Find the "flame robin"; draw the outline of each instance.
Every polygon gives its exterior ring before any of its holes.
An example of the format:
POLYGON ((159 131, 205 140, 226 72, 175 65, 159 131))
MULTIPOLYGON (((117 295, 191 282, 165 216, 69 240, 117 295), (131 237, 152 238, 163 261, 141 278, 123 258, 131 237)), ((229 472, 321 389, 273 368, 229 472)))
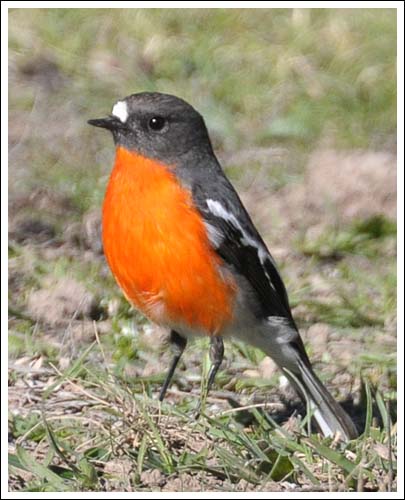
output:
POLYGON ((224 354, 223 338, 233 336, 261 349, 275 361, 304 400, 308 401, 314 418, 325 437, 338 432, 346 441, 358 435, 353 422, 333 398, 313 371, 292 315, 285 287, 272 257, 235 190, 225 175, 214 153, 203 118, 193 107, 180 98, 166 94, 145 92, 131 95, 115 103, 111 115, 105 118, 89 120, 89 124, 111 130, 116 148, 115 164, 108 184, 103 207, 103 243, 105 255, 117 282, 130 302, 155 323, 169 328, 174 357, 159 397, 163 399, 176 367, 190 336, 208 335, 211 343, 210 354, 212 365, 208 376, 207 391, 212 385, 224 354))

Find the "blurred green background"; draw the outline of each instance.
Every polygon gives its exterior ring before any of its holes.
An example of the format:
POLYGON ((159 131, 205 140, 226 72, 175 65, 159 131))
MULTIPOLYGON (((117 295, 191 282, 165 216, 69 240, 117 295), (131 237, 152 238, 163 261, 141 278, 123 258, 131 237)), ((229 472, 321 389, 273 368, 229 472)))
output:
MULTIPOLYGON (((294 313, 318 372, 339 399, 361 399, 361 376, 396 404, 396 9, 10 9, 9 18, 9 256, 10 445, 13 455, 22 443, 42 464, 43 448, 48 454, 47 435, 36 417, 40 405, 58 423, 57 411, 69 387, 62 375, 58 382, 65 391, 52 391, 56 369, 75 378, 75 383, 105 399, 126 389, 126 380, 140 397, 156 392, 169 359, 161 335, 128 306, 105 264, 100 245, 100 209, 114 154, 111 136, 87 125, 86 120, 107 115, 116 101, 134 92, 157 91, 175 94, 189 101, 204 117, 219 158, 279 264, 289 292, 294 313), (94 341, 96 327, 105 350, 86 348, 94 341), (103 369, 107 365, 115 374, 112 386, 103 369)), ((225 363, 215 385, 221 390, 232 391, 246 403, 256 396, 280 393, 278 374, 260 352, 238 343, 227 343, 225 363)), ((184 411, 184 422, 174 421, 177 429, 186 424, 195 399, 185 397, 192 390, 199 392, 203 340, 197 340, 187 351, 176 382, 184 393, 175 399, 177 411, 184 411)), ((103 435, 81 423, 65 419, 54 434, 91 461, 96 455, 85 447, 91 435, 104 451, 113 445, 103 435)), ((374 442, 358 440, 362 463, 374 464, 367 470, 371 489, 381 489, 389 462, 377 457, 374 446, 387 442, 384 430, 373 435, 374 442)), ((18 460, 34 474, 21 480, 21 467, 13 478, 12 489, 63 489, 61 484, 40 473, 21 451, 18 460)), ((192 434, 216 445, 204 451, 231 478, 239 474, 240 464, 221 452, 214 420, 211 429, 192 434)), ((318 458, 308 457, 309 468, 294 465, 301 484, 316 484, 318 476, 326 489, 330 487, 328 475, 321 479, 317 461, 320 455, 325 471, 333 461, 321 451, 318 458)), ((170 458, 144 455, 145 466, 172 475, 180 460, 170 447, 170 458)), ((101 489, 95 478, 85 480, 72 469, 74 489, 101 489)), ((332 474, 341 488, 348 489, 347 471, 338 461, 332 474)), ((182 459, 184 473, 205 469, 193 454, 182 459)), ((139 477, 128 476, 129 490, 148 488, 138 461, 139 477)), ((89 410, 91 420, 104 427, 110 416, 89 410)), ((350 411, 361 427, 363 411, 361 405, 350 411)), ((251 487, 268 476, 260 470, 256 479, 246 476, 251 487)), ((135 458, 144 452, 123 441, 135 458)), ((113 455, 106 453, 100 463, 108 462, 113 455)), ((225 425, 235 425, 232 415, 225 425)))
POLYGON ((105 137, 94 139, 95 133, 86 126, 87 118, 101 116, 110 111, 113 103, 128 94, 146 90, 173 93, 191 102, 204 115, 218 151, 236 152, 240 149, 280 144, 301 155, 321 144, 336 148, 365 148, 394 150, 396 138, 396 11, 392 9, 196 9, 18 9, 10 12, 10 140, 30 152, 22 159, 11 156, 12 182, 18 165, 23 163, 24 181, 41 182, 69 191, 85 209, 90 206, 100 178, 99 161, 107 141, 105 137), (98 152, 96 158, 92 147, 96 139, 98 152))

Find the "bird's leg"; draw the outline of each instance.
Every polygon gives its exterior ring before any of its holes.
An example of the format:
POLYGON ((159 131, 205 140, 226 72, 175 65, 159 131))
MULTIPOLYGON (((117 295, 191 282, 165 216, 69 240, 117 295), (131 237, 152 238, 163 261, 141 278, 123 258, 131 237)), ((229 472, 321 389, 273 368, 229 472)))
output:
POLYGON ((178 334, 175 330, 171 330, 170 335, 170 346, 174 356, 171 363, 170 367, 163 385, 160 392, 159 397, 159 401, 163 401, 164 398, 169 385, 171 381, 178 363, 185 348, 187 344, 187 339, 178 334))
POLYGON ((224 353, 224 346, 223 341, 221 337, 211 337, 210 342, 210 355, 211 365, 208 376, 208 380, 207 385, 203 394, 202 394, 195 412, 195 418, 198 419, 201 413, 201 407, 205 407, 205 402, 207 398, 209 392, 214 382, 216 374, 222 362, 224 353))
POLYGON ((224 346, 223 341, 221 337, 211 337, 210 344, 210 354, 211 366, 208 377, 207 389, 206 390, 206 394, 207 396, 213 384, 215 377, 220 366, 223 360, 224 352, 224 346))

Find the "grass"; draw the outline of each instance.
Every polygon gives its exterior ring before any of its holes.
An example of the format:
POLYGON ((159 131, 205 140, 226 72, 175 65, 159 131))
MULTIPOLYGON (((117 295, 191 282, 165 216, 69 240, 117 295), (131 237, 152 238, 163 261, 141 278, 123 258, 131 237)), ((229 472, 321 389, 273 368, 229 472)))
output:
POLYGON ((270 209, 262 218, 271 222, 267 235, 282 257, 277 259, 286 282, 294 312, 319 375, 354 418, 361 432, 360 438, 345 444, 308 433, 308 423, 295 396, 280 385, 279 372, 267 369, 263 352, 238 342, 227 342, 224 363, 199 421, 192 418, 208 368, 208 341, 198 339, 187 348, 166 401, 160 406, 155 397, 170 359, 163 336, 125 302, 97 247, 99 223, 97 217, 112 161, 112 143, 85 124, 88 118, 106 115, 116 100, 136 91, 159 90, 185 97, 204 115, 218 155, 240 193, 253 192, 252 212, 282 202, 286 191, 304 183, 308 160, 316 149, 394 153, 396 138, 396 14, 394 9, 263 9, 183 9, 11 9, 9 19, 10 88, 9 133, 10 144, 9 341, 9 415, 10 489, 22 491, 292 491, 388 491, 396 489, 396 221, 377 209, 369 216, 342 220, 335 211, 315 215, 323 223, 314 237, 308 217, 297 231, 294 214, 285 211, 282 218, 270 209), (66 297, 55 296, 55 286, 73 281, 91 295, 97 313, 84 309, 66 286, 66 297), (313 324, 324 331, 325 338, 305 334, 313 324), (267 193, 263 204, 254 189, 267 193))
POLYGON ((366 385, 366 423, 364 432, 357 440, 344 444, 306 434, 306 420, 297 423, 292 431, 282 427, 260 408, 239 408, 234 411, 210 412, 198 420, 190 419, 190 403, 184 409, 148 398, 150 382, 146 379, 132 380, 130 385, 119 379, 103 367, 100 371, 88 360, 90 352, 102 358, 104 349, 102 344, 91 345, 76 362, 63 373, 53 366, 53 383, 44 390, 41 407, 25 418, 17 415, 11 419, 12 432, 16 439, 15 452, 10 455, 11 470, 16 474, 22 471, 30 474, 25 491, 61 491, 104 490, 105 481, 120 481, 128 491, 144 491, 143 472, 153 470, 169 479, 175 475, 205 473, 208 478, 220 479, 226 487, 233 489, 244 484, 264 487, 272 481, 285 481, 322 489, 332 480, 334 486, 338 477, 341 489, 389 491, 396 468, 393 452, 396 436, 383 396, 378 391, 372 394, 370 387, 366 385), (118 473, 108 473, 108 464, 113 461, 121 462, 130 468, 130 473, 125 479, 118 473), (376 400, 383 426, 377 428, 373 423, 373 404, 376 400), (250 415, 249 426, 241 422, 241 414, 250 415), (71 412, 76 405, 79 400, 81 412, 71 412), (34 445, 38 453, 26 451, 31 450, 34 445))

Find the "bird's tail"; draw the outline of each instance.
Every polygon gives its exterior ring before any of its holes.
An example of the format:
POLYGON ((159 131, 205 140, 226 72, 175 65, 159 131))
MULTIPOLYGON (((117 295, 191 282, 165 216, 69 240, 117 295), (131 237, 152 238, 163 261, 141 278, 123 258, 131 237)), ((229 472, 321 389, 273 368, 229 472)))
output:
POLYGON ((287 378, 303 399, 304 401, 308 401, 312 414, 324 436, 333 436, 338 432, 343 440, 348 441, 358 436, 357 430, 352 420, 338 403, 334 399, 319 379, 309 364, 302 359, 298 359, 298 365, 299 373, 292 373, 286 369, 282 369, 287 378))

